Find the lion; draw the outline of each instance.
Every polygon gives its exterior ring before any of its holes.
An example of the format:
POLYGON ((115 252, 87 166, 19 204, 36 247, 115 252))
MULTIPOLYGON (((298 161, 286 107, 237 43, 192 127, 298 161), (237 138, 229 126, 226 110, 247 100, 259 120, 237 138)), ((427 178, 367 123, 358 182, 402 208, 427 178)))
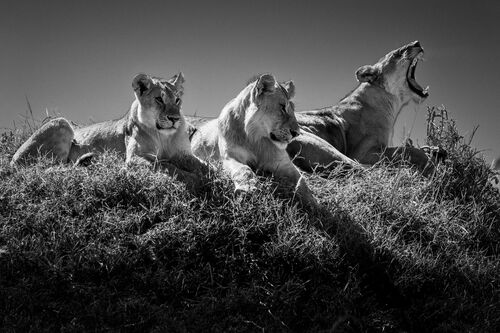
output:
POLYGON ((491 166, 491 170, 493 171, 493 175, 490 179, 490 183, 491 183, 493 187, 500 191, 500 157, 497 157, 497 158, 493 160, 491 166))
POLYGON ((164 169, 184 180, 197 183, 198 173, 205 169, 206 165, 192 154, 189 138, 186 128, 186 122, 181 111, 184 78, 182 72, 167 80, 154 77, 142 73, 136 75, 131 82, 135 97, 128 112, 120 119, 102 122, 82 127, 73 127, 68 120, 61 118, 54 119, 46 123, 31 136, 16 152, 12 158, 11 165, 25 165, 31 163, 39 154, 48 155, 58 162, 79 164, 97 152, 112 150, 124 155, 127 166, 135 162, 152 164, 155 168, 164 169))
POLYGON ((225 105, 218 118, 210 120, 198 120, 196 130, 193 134, 191 143, 194 155, 204 160, 221 160, 223 168, 230 176, 234 183, 236 192, 254 192, 256 183, 256 173, 270 174, 278 183, 279 188, 283 189, 291 187, 299 200, 305 207, 315 207, 317 203, 300 172, 291 161, 286 151, 287 145, 301 133, 295 117, 294 106, 292 101, 295 91, 295 87, 292 81, 281 84, 277 82, 274 76, 270 74, 263 74, 251 80, 249 84, 232 100, 225 105))
POLYGON ((491 169, 496 170, 500 170, 500 157, 498 157, 493 160, 491 165, 491 169))
POLYGON ((428 175, 433 169, 433 164, 423 150, 408 145, 400 147, 391 147, 394 128, 397 119, 404 107, 411 103, 420 103, 428 97, 428 88, 422 88, 415 78, 415 72, 418 62, 422 59, 424 51, 419 42, 415 41, 390 52, 373 65, 365 65, 356 70, 356 75, 359 85, 335 106, 308 111, 297 112, 296 119, 303 134, 288 145, 287 151, 297 166, 306 171, 327 170, 339 164, 355 167, 360 165, 372 165, 384 158, 395 160, 405 159, 428 175))

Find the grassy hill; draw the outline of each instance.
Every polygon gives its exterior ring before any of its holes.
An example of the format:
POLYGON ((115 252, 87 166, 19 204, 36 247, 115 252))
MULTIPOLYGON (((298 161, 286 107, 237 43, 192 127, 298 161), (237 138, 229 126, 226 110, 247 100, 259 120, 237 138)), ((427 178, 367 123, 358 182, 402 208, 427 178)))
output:
POLYGON ((314 213, 303 212, 287 199, 273 195, 272 184, 263 180, 256 196, 234 197, 232 184, 217 165, 210 177, 210 183, 198 194, 189 193, 182 184, 168 175, 154 172, 142 166, 127 168, 119 157, 111 153, 102 155, 89 168, 54 165, 42 157, 36 165, 20 169, 9 168, 8 161, 30 131, 4 133, 1 138, 0 159, 0 326, 2 331, 61 331, 248 332, 266 331, 387 332, 500 332, 500 195, 488 183, 489 169, 474 149, 459 136, 450 120, 429 132, 429 143, 443 145, 450 157, 431 178, 424 178, 411 169, 380 165, 361 173, 343 174, 333 172, 327 180, 313 174, 308 181, 325 210, 314 213))

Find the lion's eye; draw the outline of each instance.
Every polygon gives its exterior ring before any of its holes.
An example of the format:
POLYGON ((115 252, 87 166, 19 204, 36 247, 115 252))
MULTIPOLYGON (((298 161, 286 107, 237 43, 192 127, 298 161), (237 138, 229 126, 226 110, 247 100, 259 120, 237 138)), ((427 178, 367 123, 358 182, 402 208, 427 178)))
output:
POLYGON ((286 106, 285 104, 280 104, 281 110, 282 112, 287 113, 286 106))
POLYGON ((175 100, 175 104, 178 105, 181 103, 181 99, 178 97, 176 97, 175 100))
POLYGON ((155 99, 157 103, 162 104, 163 104, 163 99, 160 97, 156 97, 155 99))

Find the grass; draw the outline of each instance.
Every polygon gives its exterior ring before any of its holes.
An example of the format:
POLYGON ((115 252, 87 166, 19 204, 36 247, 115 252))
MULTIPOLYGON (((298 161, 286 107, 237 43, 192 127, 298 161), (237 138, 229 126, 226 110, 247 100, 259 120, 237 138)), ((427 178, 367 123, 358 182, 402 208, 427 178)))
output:
POLYGON ((138 166, 126 169, 119 156, 109 153, 99 157, 88 169, 57 165, 42 157, 36 165, 21 169, 11 169, 7 162, 29 132, 2 133, 0 153, 0 325, 5 332, 32 331, 219 332, 261 331, 390 332, 500 332, 500 196, 488 183, 490 171, 475 149, 457 133, 452 121, 431 119, 428 141, 447 148, 449 158, 430 179, 423 178, 409 168, 396 168, 380 165, 363 172, 340 177, 334 171, 328 180, 312 174, 308 181, 325 210, 307 215, 288 200, 272 195, 272 184, 262 181, 257 195, 236 198, 230 180, 217 167, 209 178, 211 182, 197 195, 189 193, 182 184, 169 176, 138 166), (320 226, 334 226, 327 230, 320 226))

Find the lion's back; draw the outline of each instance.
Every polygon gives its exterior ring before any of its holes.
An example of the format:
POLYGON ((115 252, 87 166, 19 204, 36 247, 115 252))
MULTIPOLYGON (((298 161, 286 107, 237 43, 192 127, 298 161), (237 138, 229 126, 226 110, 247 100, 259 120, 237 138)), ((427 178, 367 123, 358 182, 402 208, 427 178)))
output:
POLYGON ((120 153, 125 153, 126 149, 125 143, 126 119, 121 119, 117 120, 114 120, 97 123, 75 129, 75 139, 78 144, 91 146, 91 147, 100 151, 109 150, 114 150, 120 153))
POLYGON ((345 134, 346 136, 345 122, 335 113, 335 109, 330 110, 328 109, 319 109, 317 110, 305 111, 297 112, 296 115, 298 123, 301 129, 317 136, 326 141, 341 152, 345 153, 347 148, 346 139, 345 134))

